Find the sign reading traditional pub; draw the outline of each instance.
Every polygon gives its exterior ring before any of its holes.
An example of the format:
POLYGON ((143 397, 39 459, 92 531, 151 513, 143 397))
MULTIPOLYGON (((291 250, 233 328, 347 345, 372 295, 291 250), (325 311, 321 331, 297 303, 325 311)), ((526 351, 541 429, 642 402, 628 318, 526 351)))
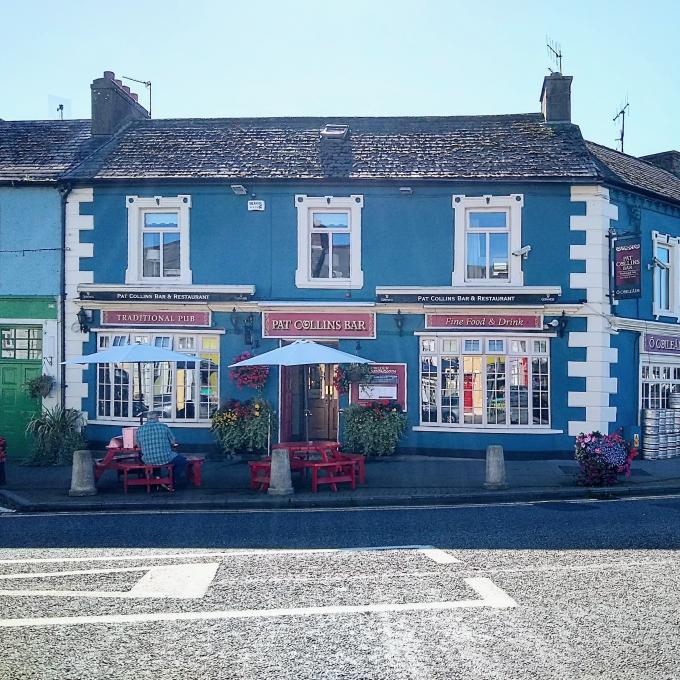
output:
POLYGON ((406 363, 380 363, 369 365, 370 373, 370 381, 363 383, 352 383, 350 387, 350 402, 365 405, 372 401, 390 400, 398 402, 403 410, 407 411, 406 363))
POLYGON ((415 303, 431 305, 518 305, 535 304, 539 305, 555 303, 559 296, 553 293, 539 294, 524 293, 492 294, 409 294, 378 294, 376 300, 380 303, 415 303))
POLYGON ((211 327, 210 311, 166 311, 160 312, 129 310, 119 310, 111 311, 107 310, 102 312, 102 325, 127 326, 167 326, 190 327, 211 327))
POLYGON ((640 236, 631 238, 619 238, 614 241, 614 286, 613 295, 615 299, 641 298, 641 245, 640 236))
POLYGON ((426 315, 426 329, 467 329, 538 330, 543 329, 542 316, 535 314, 475 314, 455 313, 445 314, 435 313, 426 315))
POLYGON ((652 334, 644 334, 644 351, 648 352, 680 355, 680 337, 676 336, 652 334))
POLYGON ((80 301, 105 301, 139 303, 203 303, 233 301, 249 301, 252 296, 241 293, 202 292, 182 291, 177 292, 151 291, 135 291, 124 290, 120 291, 80 291, 80 301))
POLYGON ((362 312, 333 313, 315 312, 263 312, 263 338, 330 338, 371 339, 375 338, 375 314, 362 312))

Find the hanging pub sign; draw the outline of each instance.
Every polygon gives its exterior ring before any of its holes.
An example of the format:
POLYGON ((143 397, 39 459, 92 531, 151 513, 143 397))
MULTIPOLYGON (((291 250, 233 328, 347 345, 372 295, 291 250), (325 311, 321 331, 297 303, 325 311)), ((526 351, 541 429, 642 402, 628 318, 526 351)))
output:
POLYGON ((263 312, 262 333, 264 338, 318 338, 375 339, 375 314, 363 312, 344 312, 340 313, 284 311, 286 312, 263 312))
POLYGON ((166 327, 170 326, 185 327, 211 327, 210 311, 164 311, 160 312, 129 310, 107 310, 102 312, 102 325, 129 326, 161 326, 166 327))
POLYGON ((247 294, 239 293, 176 291, 171 292, 163 291, 147 291, 122 290, 118 291, 80 291, 80 301, 103 301, 137 303, 200 303, 242 301, 249 301, 253 297, 247 294))
POLYGON ((411 303, 431 305, 503 305, 521 305, 534 304, 539 305, 556 303, 559 296, 554 293, 537 294, 529 293, 499 293, 477 294, 469 293, 461 294, 457 293, 451 294, 424 294, 410 293, 400 294, 378 294, 375 299, 380 303, 411 303))
POLYGON ((640 236, 635 237, 619 238, 614 241, 614 284, 613 295, 614 299, 628 299, 641 297, 641 245, 640 236))
POLYGON ((406 363, 377 363, 369 365, 370 377, 366 382, 351 383, 349 396, 351 403, 365 405, 373 401, 389 400, 398 402, 404 412, 407 408, 406 363))
POLYGON ((426 315, 426 329, 447 329, 508 330, 539 330, 543 328, 542 316, 537 314, 495 314, 435 313, 426 315))

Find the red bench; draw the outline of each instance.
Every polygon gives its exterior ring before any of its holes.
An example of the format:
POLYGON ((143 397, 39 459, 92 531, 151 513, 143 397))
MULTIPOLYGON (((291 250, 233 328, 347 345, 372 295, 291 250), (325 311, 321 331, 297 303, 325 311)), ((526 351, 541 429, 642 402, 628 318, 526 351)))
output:
POLYGON ((145 486, 148 494, 153 486, 162 487, 170 492, 174 491, 173 474, 173 467, 171 464, 159 465, 146 465, 139 462, 133 463, 121 464, 120 470, 123 478, 124 491, 127 495, 129 486, 145 486))

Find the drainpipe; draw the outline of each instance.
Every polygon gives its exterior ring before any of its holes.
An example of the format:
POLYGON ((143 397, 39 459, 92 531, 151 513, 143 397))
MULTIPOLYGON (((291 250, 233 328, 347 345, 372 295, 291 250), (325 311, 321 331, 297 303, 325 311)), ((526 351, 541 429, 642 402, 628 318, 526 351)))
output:
MULTIPOLYGON (((65 266, 66 244, 66 208, 68 197, 72 190, 72 185, 65 184, 58 187, 61 198, 61 245, 62 257, 60 267, 60 297, 59 310, 61 318, 60 337, 60 352, 57 354, 65 361, 66 319, 66 281, 65 266)), ((60 406, 65 407, 66 385, 66 366, 60 362, 60 406)))

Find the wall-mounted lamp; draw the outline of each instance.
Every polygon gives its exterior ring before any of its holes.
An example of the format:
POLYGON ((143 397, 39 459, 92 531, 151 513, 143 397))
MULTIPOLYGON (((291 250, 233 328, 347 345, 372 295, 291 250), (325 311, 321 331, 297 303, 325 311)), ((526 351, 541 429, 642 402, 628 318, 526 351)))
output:
POLYGON ((247 194, 247 190, 243 185, 239 184, 231 184, 230 187, 234 194, 239 195, 245 195, 247 194))
POLYGON ((402 336, 405 318, 399 309, 396 314, 393 318, 395 325, 398 331, 399 336, 402 336))
POLYGON ((232 325, 233 330, 235 334, 240 334, 240 323, 238 314, 235 307, 234 307, 230 316, 230 321, 232 325))
POLYGON ((253 337, 254 317, 252 311, 246 318, 244 324, 244 344, 251 346, 253 343, 253 337))
POLYGON ((514 256, 521 257, 526 260, 528 256, 529 252, 531 252, 532 248, 530 245, 526 245, 528 246, 524 246, 517 250, 512 252, 513 257, 514 256))
POLYGON ((81 333, 88 333, 90 329, 91 325, 93 321, 93 310, 87 310, 81 307, 77 314, 77 318, 79 325, 81 333))
POLYGON ((412 187, 408 186, 401 186, 403 187, 399 187, 399 193, 402 195, 412 195, 413 191, 412 187))
POLYGON ((554 319, 544 325, 544 329, 556 329, 559 337, 563 337, 566 328, 569 320, 564 311, 558 319, 554 319))

